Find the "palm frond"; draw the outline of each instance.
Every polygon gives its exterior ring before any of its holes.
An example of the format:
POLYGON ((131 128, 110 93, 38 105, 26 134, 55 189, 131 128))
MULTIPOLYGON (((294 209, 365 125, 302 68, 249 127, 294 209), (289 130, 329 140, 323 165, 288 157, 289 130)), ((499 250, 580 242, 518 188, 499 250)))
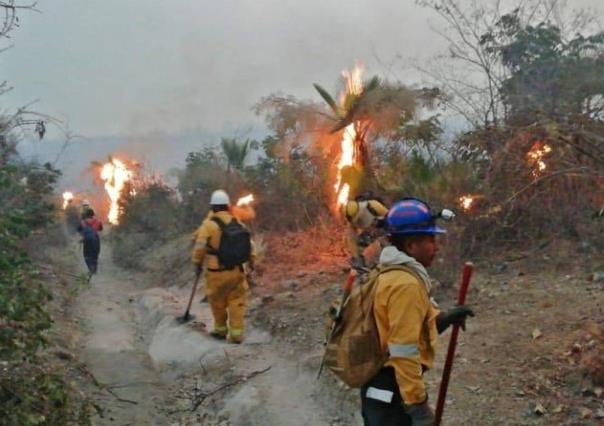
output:
POLYGON ((339 115, 339 109, 336 102, 335 101, 331 95, 322 87, 319 84, 315 83, 313 85, 318 92, 328 105, 329 105, 336 115, 339 115))
POLYGON ((363 92, 365 93, 370 91, 374 90, 379 87, 380 83, 378 76, 374 76, 366 85, 363 92))

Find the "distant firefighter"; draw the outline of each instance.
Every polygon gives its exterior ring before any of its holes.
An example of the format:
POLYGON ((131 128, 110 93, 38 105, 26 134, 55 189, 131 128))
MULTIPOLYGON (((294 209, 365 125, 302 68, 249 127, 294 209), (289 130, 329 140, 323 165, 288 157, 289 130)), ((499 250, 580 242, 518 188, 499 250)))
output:
POLYGON ((103 229, 103 225, 95 216, 93 210, 89 208, 86 212, 86 218, 81 221, 77 231, 82 235, 83 245, 83 256, 89 272, 89 276, 96 274, 98 267, 98 259, 100 252, 100 241, 99 234, 103 229))

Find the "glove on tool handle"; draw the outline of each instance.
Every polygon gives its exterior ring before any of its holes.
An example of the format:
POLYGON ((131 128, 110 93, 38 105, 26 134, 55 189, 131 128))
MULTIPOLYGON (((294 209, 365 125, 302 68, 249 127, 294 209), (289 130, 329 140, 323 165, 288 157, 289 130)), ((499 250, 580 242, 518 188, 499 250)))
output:
MULTIPOLYGON (((452 331, 440 386, 435 415, 435 425, 439 426, 441 422, 451 371, 455 353, 457 340, 460 326, 458 325, 453 325, 452 331)), ((463 267, 462 278, 458 294, 457 305, 464 305, 465 303, 466 296, 473 270, 474 266, 472 262, 466 262, 463 267)))

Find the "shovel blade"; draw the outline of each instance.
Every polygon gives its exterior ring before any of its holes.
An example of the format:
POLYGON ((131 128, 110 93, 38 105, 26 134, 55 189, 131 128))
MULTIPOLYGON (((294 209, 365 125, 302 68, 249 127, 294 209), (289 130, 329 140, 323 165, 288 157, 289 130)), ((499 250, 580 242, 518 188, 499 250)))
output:
POLYGON ((176 318, 176 321, 181 324, 184 324, 191 321, 195 319, 195 316, 191 314, 188 312, 187 311, 184 315, 176 318))

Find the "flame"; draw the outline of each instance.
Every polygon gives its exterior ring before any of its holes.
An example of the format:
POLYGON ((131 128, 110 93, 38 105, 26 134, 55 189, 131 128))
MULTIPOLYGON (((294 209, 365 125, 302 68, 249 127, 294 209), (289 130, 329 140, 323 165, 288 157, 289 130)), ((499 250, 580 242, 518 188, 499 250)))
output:
POLYGON ((252 205, 255 200, 253 194, 248 194, 247 196, 241 197, 231 209, 231 213, 238 219, 243 221, 247 221, 255 219, 256 213, 252 205))
MULTIPOLYGON (((350 193, 350 185, 347 183, 342 184, 342 171, 344 167, 356 165, 357 161, 355 149, 356 130, 355 123, 350 123, 344 130, 341 143, 341 153, 337 165, 337 171, 336 180, 334 187, 336 194, 336 200, 337 206, 343 206, 347 203, 350 193)), ((346 82, 346 89, 341 96, 341 103, 344 103, 347 95, 357 95, 361 94, 363 90, 362 76, 363 68, 357 64, 353 70, 344 70, 342 74, 346 82)))
POLYGON ((249 195, 239 198, 239 199, 236 204, 236 206, 241 206, 249 204, 254 201, 254 195, 252 194, 247 194, 249 195))
POLYGON ((475 197, 471 195, 464 195, 460 197, 459 198, 459 203, 461 207, 464 211, 469 211, 471 208, 475 200, 475 197))
POLYGON ((536 141, 527 153, 528 163, 534 167, 531 173, 535 179, 538 177, 547 169, 547 165, 544 161, 543 158, 552 151, 552 148, 548 145, 539 141, 536 141))
POLYGON ((120 198, 122 189, 124 188, 125 183, 131 179, 133 174, 126 166, 123 162, 112 157, 109 162, 104 165, 101 171, 101 178, 105 183, 104 187, 108 194, 111 201, 110 210, 108 216, 108 221, 113 224, 117 224, 119 222, 118 217, 119 213, 118 208, 118 201, 120 198))
POLYGON ((345 205, 349 199, 350 185, 346 183, 342 184, 342 169, 347 166, 352 166, 354 163, 354 142, 356 135, 356 131, 353 123, 345 128, 341 144, 341 154, 337 166, 338 171, 335 185, 334 186, 337 196, 337 204, 341 206, 345 205))
POLYGON ((71 192, 68 191, 63 193, 63 209, 66 209, 69 204, 74 198, 74 196, 72 192, 71 192))

